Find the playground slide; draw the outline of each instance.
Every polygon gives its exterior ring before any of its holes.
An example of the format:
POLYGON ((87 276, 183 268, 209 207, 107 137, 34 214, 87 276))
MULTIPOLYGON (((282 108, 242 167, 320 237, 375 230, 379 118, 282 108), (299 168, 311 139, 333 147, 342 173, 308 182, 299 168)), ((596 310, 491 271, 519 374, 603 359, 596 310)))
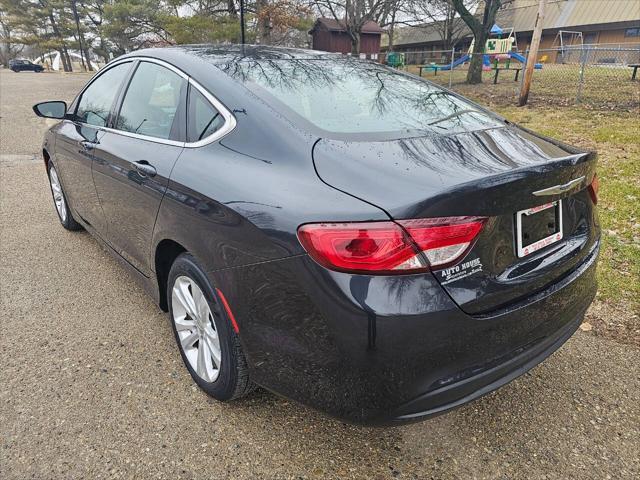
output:
POLYGON ((452 64, 442 65, 438 65, 438 69, 443 71, 447 71, 460 65, 466 62, 470 61, 471 57, 467 54, 454 61, 452 64))
POLYGON ((509 55, 516 60, 524 64, 526 63, 526 58, 522 55, 516 52, 510 52, 509 55))
MULTIPOLYGON (((471 57, 468 53, 452 63, 453 64, 439 65, 436 66, 438 70, 447 71, 451 69, 451 68, 455 68, 471 60, 471 57)), ((490 66, 489 55, 483 55, 483 66, 490 66)))
MULTIPOLYGON (((445 71, 455 68, 471 60, 471 56, 467 54, 456 60, 451 64, 441 65, 437 65, 435 66, 438 70, 445 71)), ((526 62, 526 58, 522 55, 516 52, 509 52, 509 55, 514 59, 520 62, 524 65, 526 62)), ((489 55, 484 54, 483 59, 483 65, 488 68, 491 65, 489 55)), ((541 69, 542 65, 538 63, 534 65, 536 69, 541 69)))
MULTIPOLYGON (((526 64, 526 58, 522 55, 516 52, 510 52, 509 55, 514 59, 522 63, 523 65, 526 64)), ((537 62, 534 66, 535 69, 542 69, 542 64, 538 63, 537 62)))

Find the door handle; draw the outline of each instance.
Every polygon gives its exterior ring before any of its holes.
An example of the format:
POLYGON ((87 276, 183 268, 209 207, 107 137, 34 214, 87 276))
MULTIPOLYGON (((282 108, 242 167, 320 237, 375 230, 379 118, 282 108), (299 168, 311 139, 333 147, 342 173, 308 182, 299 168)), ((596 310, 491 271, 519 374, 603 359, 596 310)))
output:
POLYGON ((97 144, 97 143, 92 142, 88 141, 82 141, 80 142, 79 142, 81 147, 82 147, 85 152, 90 152, 94 150, 97 144))
POLYGON ((147 176, 151 177, 155 176, 157 172, 155 167, 151 165, 148 161, 144 160, 133 162, 133 164, 138 172, 143 176, 147 176))

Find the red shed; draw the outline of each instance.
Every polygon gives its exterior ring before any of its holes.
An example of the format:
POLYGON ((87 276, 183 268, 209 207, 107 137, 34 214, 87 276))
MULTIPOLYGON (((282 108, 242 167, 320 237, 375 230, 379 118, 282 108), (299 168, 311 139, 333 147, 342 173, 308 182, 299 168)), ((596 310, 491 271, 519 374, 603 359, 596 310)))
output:
MULTIPOLYGON (((332 52, 351 53, 352 49, 351 43, 351 39, 347 33, 344 22, 329 18, 318 18, 309 33, 312 35, 312 49, 332 52)), ((368 21, 363 26, 361 36, 360 52, 368 57, 376 58, 380 50, 380 45, 381 35, 384 31, 376 22, 368 21)))

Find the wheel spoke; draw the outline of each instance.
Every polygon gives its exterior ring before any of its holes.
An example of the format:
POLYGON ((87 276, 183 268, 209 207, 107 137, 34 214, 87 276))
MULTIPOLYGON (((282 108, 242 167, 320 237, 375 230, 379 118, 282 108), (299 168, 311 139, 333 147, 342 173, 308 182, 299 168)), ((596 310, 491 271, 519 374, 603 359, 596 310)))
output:
POLYGON ((205 342, 200 342, 198 348, 197 365, 196 370, 199 376, 200 376, 206 381, 211 381, 213 370, 212 360, 210 352, 208 347, 205 342))
POLYGON ((180 282, 176 282, 176 286, 174 290, 176 297, 190 317, 195 320, 197 316, 197 310, 192 296, 188 289, 188 284, 185 280, 180 282))
POLYGON ((209 311, 209 307, 205 297, 201 290, 197 288, 193 290, 193 297, 196 313, 200 317, 208 317, 209 311))
POLYGON ((176 327, 177 332, 186 331, 193 331, 196 329, 196 325, 195 321, 184 318, 180 319, 176 318, 174 322, 176 327))
POLYGON ((187 349, 192 348, 194 344, 199 338, 198 332, 194 331, 183 338, 181 340, 182 347, 186 350, 187 349))
POLYGON ((219 340, 217 333, 213 332, 213 334, 206 331, 203 340, 205 340, 201 343, 205 344, 210 352, 211 358, 212 356, 216 366, 219 369, 221 360, 221 352, 219 340))

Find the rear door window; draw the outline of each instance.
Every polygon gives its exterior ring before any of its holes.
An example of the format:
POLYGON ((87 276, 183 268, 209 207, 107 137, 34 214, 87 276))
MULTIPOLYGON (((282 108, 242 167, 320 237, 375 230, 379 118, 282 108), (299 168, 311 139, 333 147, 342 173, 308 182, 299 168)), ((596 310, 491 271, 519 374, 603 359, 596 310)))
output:
POLYGON ((128 132, 163 139, 177 139, 178 122, 175 122, 183 91, 186 87, 187 82, 183 77, 163 66, 148 62, 141 62, 135 72, 124 97, 116 123, 115 128, 128 132))
POLYGON ((126 62, 113 67, 101 74, 97 79, 92 82, 82 94, 76 112, 76 117, 78 121, 90 125, 101 127, 106 126, 111 109, 119 89, 131 66, 131 62, 126 62))
POLYGON ((208 100, 195 87, 190 87, 189 96, 187 131, 187 142, 196 142, 205 139, 221 128, 224 124, 225 120, 218 110, 214 108, 208 100))

